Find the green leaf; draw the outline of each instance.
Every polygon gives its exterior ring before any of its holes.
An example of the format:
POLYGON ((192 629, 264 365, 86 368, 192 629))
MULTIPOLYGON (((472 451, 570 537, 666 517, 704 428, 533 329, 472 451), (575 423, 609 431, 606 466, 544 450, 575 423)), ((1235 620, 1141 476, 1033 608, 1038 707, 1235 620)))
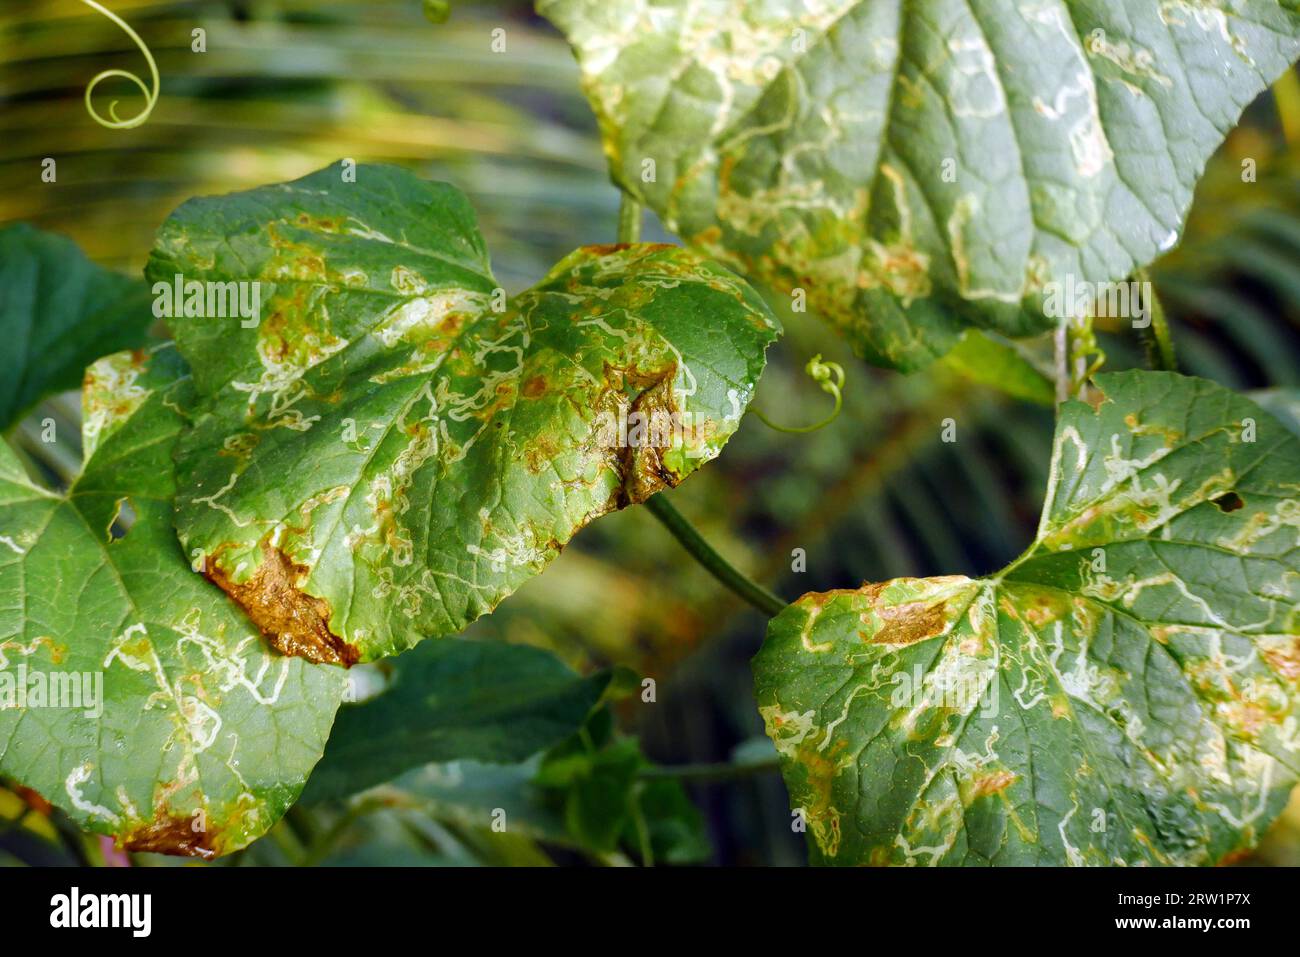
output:
POLYGON ((1042 303, 1046 283, 1119 281, 1175 243, 1202 167, 1248 103, 1300 53, 1300 11, 1277 0, 1182 0, 1134 4, 1079 0, 1027 4, 1005 0, 934 0, 924 3, 843 0, 814 4, 786 0, 738 7, 726 18, 716 6, 679 0, 539 0, 538 10, 557 25, 575 49, 617 184, 656 211, 670 231, 777 291, 805 290, 810 311, 824 315, 868 359, 911 370, 944 353, 970 324, 1018 336, 1051 327, 1042 303))
POLYGON ((415 766, 463 759, 511 765, 568 737, 585 722, 611 682, 609 671, 581 678, 549 652, 526 646, 452 639, 441 642, 428 642, 394 659, 392 683, 379 695, 360 704, 344 707, 338 716, 328 746, 303 795, 304 802, 342 797, 391 779, 415 766))
POLYGON ((806 596, 774 620, 754 664, 759 707, 780 755, 793 807, 802 808, 814 861, 841 864, 1210 864, 1254 843, 1284 804, 1300 768, 1300 441, 1254 403, 1205 380, 1158 372, 1124 372, 1095 378, 1104 398, 1096 410, 1075 401, 1063 405, 1056 433, 1049 489, 1037 538, 1022 557, 992 577, 907 579, 806 596))
POLYGON ((407 773, 392 783, 393 787, 407 797, 416 799, 420 807, 435 819, 468 828, 491 829, 497 808, 505 812, 505 824, 509 832, 560 846, 577 847, 576 842, 566 827, 562 808, 545 800, 545 794, 533 783, 542 757, 537 756, 516 764, 498 765, 468 761, 434 764, 407 773))
POLYGON ((249 329, 238 319, 179 315, 172 320, 180 352, 190 361, 202 400, 178 454, 177 526, 183 543, 207 555, 206 572, 240 603, 278 649, 317 660, 350 663, 397 653, 425 637, 455 634, 545 567, 577 530, 598 516, 676 484, 719 451, 738 424, 779 326, 755 293, 731 273, 685 250, 666 245, 586 246, 564 259, 538 285, 507 300, 491 275, 470 207, 459 191, 392 167, 362 166, 349 183, 334 166, 292 183, 186 203, 163 225, 147 272, 154 282, 260 282, 261 322, 249 329))
POLYGON ((0 442, 0 774, 12 777, 64 809, 82 829, 115 836, 124 848, 209 857, 241 848, 266 831, 293 801, 322 751, 346 681, 342 671, 268 653, 257 631, 223 593, 194 573, 176 541, 171 521, 174 484, 171 454, 183 421, 178 411, 189 387, 180 358, 167 346, 150 353, 115 353, 90 367, 83 396, 85 467, 67 495, 56 495, 32 484, 7 446, 0 442))
POLYGON ((42 396, 80 387, 85 367, 97 358, 120 350, 143 345, 153 318, 148 288, 142 281, 120 275, 93 264, 70 239, 20 224, 0 229, 0 336, 5 346, 0 352, 0 430, 5 429, 42 396))
POLYGON ((617 850, 624 836, 634 825, 633 792, 637 785, 637 773, 644 763, 637 740, 625 737, 597 750, 577 749, 559 756, 548 756, 541 767, 536 781, 539 786, 561 796, 567 831, 583 846, 606 852, 617 850))
POLYGON ((965 377, 984 386, 997 389, 1013 397, 1049 407, 1055 404, 1055 391, 1053 383, 1027 358, 1018 351, 1013 344, 974 329, 966 331, 957 344, 944 358, 944 362, 965 377))
MULTIPOLYGON (((680 782, 666 778, 641 782, 636 798, 638 808, 656 864, 681 865, 700 863, 708 860, 712 853, 701 813, 690 800, 680 782)), ((637 849, 635 827, 626 840, 633 849, 637 849)))
POLYGON ((637 739, 617 736, 608 707, 595 712, 580 731, 545 754, 532 780, 542 805, 562 813, 566 833, 577 846, 602 854, 627 849, 647 863, 686 864, 706 860, 711 853, 702 818, 679 781, 668 778, 643 779, 640 772, 653 766, 644 756, 637 739))
POLYGON ((543 794, 544 805, 562 809, 566 832, 578 846, 606 854, 625 848, 644 858, 647 850, 656 862, 673 864, 694 863, 708 858, 710 850, 701 815, 688 798, 680 782, 666 778, 643 780, 639 772, 651 766, 635 738, 617 737, 608 708, 596 712, 583 730, 545 754, 532 782, 543 794))
MULTIPOLYGON (((596 853, 609 853, 622 848, 639 855, 643 848, 632 813, 638 810, 655 862, 665 864, 689 864, 707 860, 711 853, 702 818, 678 781, 669 779, 639 780, 631 771, 650 766, 630 739, 585 746, 576 739, 544 755, 536 755, 521 763, 501 765, 466 760, 426 766, 409 772, 371 793, 375 800, 398 806, 412 806, 439 821, 502 836, 491 828, 504 822, 507 834, 530 838, 548 844, 596 853)), ((598 712, 597 719, 609 717, 607 712, 598 712)))

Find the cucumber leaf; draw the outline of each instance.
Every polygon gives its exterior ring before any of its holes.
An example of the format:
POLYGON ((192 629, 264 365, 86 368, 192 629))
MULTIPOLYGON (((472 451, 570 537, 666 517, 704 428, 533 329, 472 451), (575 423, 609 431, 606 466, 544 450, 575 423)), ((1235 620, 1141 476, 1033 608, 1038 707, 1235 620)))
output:
POLYGON ((129 278, 93 264, 71 240, 21 223, 0 229, 0 336, 5 346, 0 352, 0 431, 12 424, 25 410, 46 395, 80 387, 85 368, 94 360, 126 348, 142 347, 154 318, 148 289, 142 280, 129 278))
POLYGON ((344 671, 272 654, 237 605, 192 570, 172 530, 173 458, 189 384, 183 363, 169 345, 148 353, 119 353, 100 360, 88 369, 83 396, 85 467, 65 496, 33 485, 6 444, 0 442, 0 771, 59 806, 84 830, 113 836, 125 849, 211 857, 243 847, 266 831, 292 803, 320 756, 346 682, 344 671))
POLYGON ((179 349, 193 367, 200 401, 178 451, 177 528, 187 551, 202 551, 206 574, 235 598, 279 650, 314 660, 350 664, 397 653, 426 637, 456 634, 545 567, 586 522, 676 484, 719 451, 738 425, 779 325, 755 292, 725 269, 675 246, 585 246, 564 259, 536 286, 508 299, 494 279, 468 203, 457 190, 392 167, 361 166, 351 183, 338 166, 294 182, 185 203, 162 227, 146 273, 153 282, 181 289, 237 288, 257 317, 217 316, 185 291, 171 320, 179 349))
POLYGON ((602 698, 611 678, 610 671, 579 677, 550 652, 534 647, 457 639, 427 642, 393 659, 390 685, 374 698, 341 709, 324 755, 303 795, 304 802, 343 797, 392 779, 417 766, 463 760, 511 765, 562 741, 581 727, 602 698))
POLYGON ((805 596, 772 621, 754 666, 759 707, 779 754, 793 805, 806 825, 812 860, 829 864, 1212 864, 1254 844, 1285 803, 1300 766, 1300 438, 1252 402, 1206 380, 1155 371, 1098 375, 1099 406, 1066 402, 1058 420, 1048 491, 1037 538, 1021 558, 993 576, 904 579, 805 596))
POLYGON ((657 212, 670 231, 777 292, 805 291, 808 309, 833 323, 868 360, 912 370, 941 355, 972 325, 1015 336, 1048 329, 1058 320, 1043 314, 1048 283, 1120 281, 1176 242, 1202 168, 1248 103, 1300 55, 1300 9, 1280 0, 1167 0, 1160 2, 949 0, 909 3, 876 0, 782 0, 740 6, 675 0, 539 0, 538 9, 561 29, 575 50, 616 183, 657 212))

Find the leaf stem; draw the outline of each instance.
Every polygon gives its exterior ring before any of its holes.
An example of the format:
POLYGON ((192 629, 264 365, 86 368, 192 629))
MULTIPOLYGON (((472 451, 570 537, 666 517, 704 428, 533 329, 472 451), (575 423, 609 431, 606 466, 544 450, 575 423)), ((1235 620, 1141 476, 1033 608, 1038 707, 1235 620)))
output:
POLYGON ((623 192, 621 196, 619 211, 617 233, 617 242, 630 244, 639 242, 640 238, 642 221, 642 209, 641 204, 627 193, 623 192))
POLYGON ((649 766, 640 770, 639 776, 648 779, 672 779, 680 781, 697 783, 733 781, 780 771, 779 759, 773 758, 762 762, 734 763, 729 762, 688 764, 673 766, 649 766))
MULTIPOLYGON (((740 572, 709 544, 681 513, 660 493, 646 500, 645 505, 689 553, 720 582, 748 603, 768 616, 773 617, 786 607, 786 603, 774 594, 740 572)), ((639 240, 642 220, 641 203, 624 191, 620 201, 617 237, 618 243, 634 243, 639 240)))
POLYGON ((655 860, 649 831, 640 801, 639 788, 633 790, 629 797, 630 812, 637 835, 638 843, 642 859, 642 867, 655 867, 655 860))
POLYGON ((1054 333, 1053 341, 1054 351, 1054 375, 1056 395, 1055 396, 1056 404, 1059 405, 1069 399, 1071 391, 1071 378, 1069 364, 1069 336, 1067 320, 1061 320, 1054 333))
POLYGON ((1156 370, 1169 371, 1178 371, 1178 365, 1166 315, 1146 269, 1140 269, 1137 274, 1138 279, 1149 291, 1150 323, 1140 330, 1144 344, 1149 367, 1156 370))
POLYGON ((745 575, 728 562, 662 494, 656 494, 644 502, 646 507, 696 560, 720 582, 745 601, 769 617, 779 614, 786 606, 786 602, 745 575))

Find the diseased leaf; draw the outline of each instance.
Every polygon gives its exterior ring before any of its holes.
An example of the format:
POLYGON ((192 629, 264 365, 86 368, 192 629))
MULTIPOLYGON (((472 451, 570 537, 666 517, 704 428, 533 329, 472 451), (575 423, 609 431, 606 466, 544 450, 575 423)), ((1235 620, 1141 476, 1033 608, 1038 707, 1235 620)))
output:
POLYGON ((742 5, 673 0, 539 0, 538 9, 558 26, 575 48, 616 182, 656 211, 670 231, 777 291, 805 290, 809 309, 834 323, 866 358, 910 370, 944 353, 969 324, 1018 336, 1051 327, 1042 305, 1046 283, 1119 281, 1175 243, 1202 167, 1250 100, 1300 55, 1300 10, 1277 0, 1166 0, 1162 2, 935 0, 923 3, 788 0, 742 5))
POLYGON ((9 427, 26 409, 47 394, 79 388, 85 367, 96 359, 122 349, 143 345, 153 318, 148 287, 140 280, 120 275, 93 264, 70 239, 20 224, 0 229, 0 342, 0 430, 9 427))
POLYGON ((1300 440, 1252 402, 1207 381, 1169 373, 1127 372, 1097 376, 1100 407, 1066 402, 1058 420, 1047 499, 1036 540, 1022 557, 992 577, 905 579, 805 596, 774 620, 754 665, 759 707, 780 755, 793 806, 803 809, 814 861, 839 864, 1210 864, 1254 843, 1285 803, 1300 765, 1300 440))
POLYGON ((280 650, 318 660, 348 663, 394 654, 424 637, 455 634, 541 570, 587 521, 677 483, 717 452, 736 428, 779 327, 753 290, 726 270, 679 248, 661 245, 583 247, 563 260, 539 284, 507 301, 493 280, 469 205, 457 190, 392 167, 365 166, 347 183, 332 167, 295 182, 183 205, 163 227, 147 272, 154 281, 260 282, 261 323, 186 315, 172 320, 179 348, 192 364, 203 400, 178 452, 177 526, 184 544, 207 555, 206 573, 243 606, 280 650))
POLYGON ((87 371, 84 399, 85 469, 65 496, 32 485, 8 447, 0 442, 0 770, 62 808, 85 830, 115 836, 122 848, 209 857, 241 848, 262 834, 292 803, 322 751, 345 684, 344 671, 271 654, 244 615, 221 591, 194 573, 176 541, 171 521, 174 484, 171 454, 183 420, 177 409, 188 387, 183 363, 169 346, 150 353, 121 353, 101 359, 87 371))
POLYGON ((304 802, 343 797, 383 782, 421 765, 462 760, 514 764, 565 739, 581 726, 601 699, 612 675, 608 672, 579 677, 551 653, 529 646, 451 639, 441 642, 427 642, 393 660, 392 684, 373 699, 341 709, 324 755, 303 794, 304 802))

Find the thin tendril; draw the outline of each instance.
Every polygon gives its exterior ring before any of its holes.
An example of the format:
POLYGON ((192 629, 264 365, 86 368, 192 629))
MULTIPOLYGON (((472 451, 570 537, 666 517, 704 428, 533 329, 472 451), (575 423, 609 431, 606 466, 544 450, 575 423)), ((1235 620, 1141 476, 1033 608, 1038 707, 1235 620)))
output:
POLYGON ((842 411, 842 389, 845 379, 843 367, 834 362, 823 362, 821 355, 817 354, 805 365, 805 372, 827 393, 834 397, 834 407, 828 416, 821 421, 809 426, 794 427, 777 424, 771 420, 757 407, 751 405, 751 411, 767 426, 777 431, 793 434, 804 434, 816 431, 832 423, 842 411))
POLYGON ((88 112, 94 121, 109 129, 128 129, 142 125, 152 112, 157 101, 160 88, 160 79, 154 58, 138 34, 121 18, 94 0, 80 0, 85 4, 120 26, 139 48, 148 64, 152 79, 152 90, 139 77, 125 70, 113 69, 103 71, 92 78, 85 90, 85 103, 88 112), (136 85, 145 97, 145 107, 139 114, 124 120, 117 115, 117 100, 111 100, 108 111, 111 119, 106 119, 95 110, 92 101, 93 89, 102 81, 109 78, 120 78, 128 80, 136 85))

